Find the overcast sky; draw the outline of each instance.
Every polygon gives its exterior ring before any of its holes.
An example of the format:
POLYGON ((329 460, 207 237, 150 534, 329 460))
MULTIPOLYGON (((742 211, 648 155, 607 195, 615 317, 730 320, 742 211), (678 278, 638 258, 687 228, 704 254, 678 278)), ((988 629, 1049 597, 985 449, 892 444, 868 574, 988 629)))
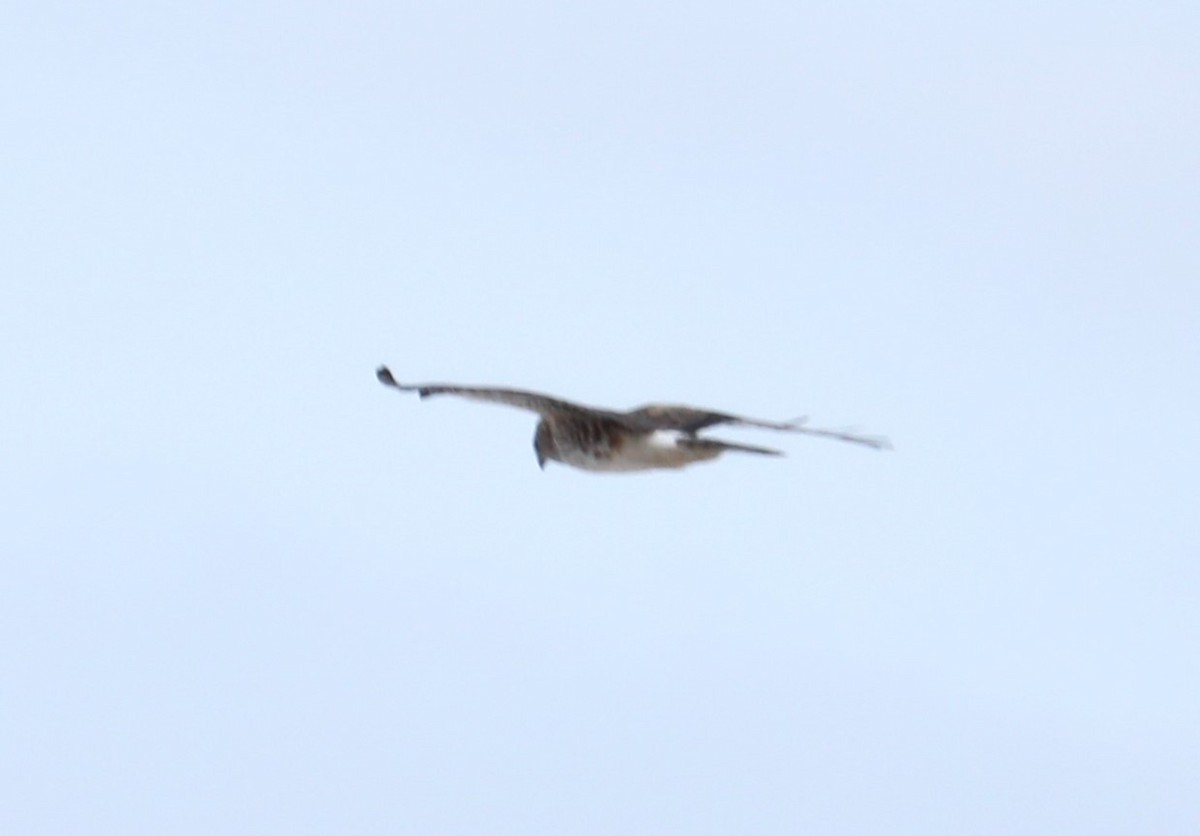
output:
POLYGON ((1193 2, 843 3, 57 2, 16 0, 0 32, 0 109, 0 831, 16 834, 1192 834, 1200 829, 1200 7, 1193 2), (373 380, 383 361, 402 379, 504 384, 622 409, 658 399, 889 434, 895 451, 727 428, 725 438, 784 447, 787 459, 733 456, 680 472, 601 476, 534 461, 532 415, 463 401, 404 398, 373 380))

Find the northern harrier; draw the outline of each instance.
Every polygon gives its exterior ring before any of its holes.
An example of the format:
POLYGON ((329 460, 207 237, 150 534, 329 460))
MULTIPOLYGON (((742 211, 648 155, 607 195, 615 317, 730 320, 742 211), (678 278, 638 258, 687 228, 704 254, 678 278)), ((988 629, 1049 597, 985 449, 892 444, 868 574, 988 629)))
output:
POLYGON ((803 419, 790 422, 772 422, 684 406, 651 404, 625 413, 589 407, 534 392, 503 388, 463 386, 437 383, 398 384, 387 366, 378 367, 376 375, 380 382, 401 391, 416 391, 422 399, 433 395, 446 394, 512 406, 537 413, 540 417, 533 442, 539 468, 549 459, 586 470, 611 472, 683 467, 689 464, 714 459, 727 450, 777 456, 781 451, 698 436, 699 431, 720 424, 741 425, 827 437, 880 449, 891 448, 886 438, 808 427, 803 419))

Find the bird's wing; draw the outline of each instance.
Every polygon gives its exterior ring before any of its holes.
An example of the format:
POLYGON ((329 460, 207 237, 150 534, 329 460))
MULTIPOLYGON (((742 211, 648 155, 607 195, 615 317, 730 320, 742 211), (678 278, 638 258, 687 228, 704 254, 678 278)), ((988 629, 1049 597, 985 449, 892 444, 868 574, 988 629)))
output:
POLYGON ((694 434, 705 428, 721 424, 748 426, 826 437, 859 444, 877 449, 890 449, 890 443, 885 437, 862 435, 844 430, 822 429, 808 426, 806 417, 787 422, 778 422, 744 417, 726 413, 684 406, 655 404, 645 406, 625 414, 626 419, 633 425, 650 430, 659 429, 675 429, 694 434))
POLYGON ((776 449, 730 442, 718 439, 690 436, 686 436, 676 441, 678 446, 685 449, 702 451, 713 450, 722 452, 727 451, 735 451, 774 456, 783 456, 782 451, 776 449))
POLYGON ((720 424, 738 424, 780 430, 793 430, 796 425, 792 423, 763 421, 715 411, 676 405, 653 404, 639 408, 626 414, 635 423, 643 425, 651 429, 675 429, 690 433, 695 433, 703 429, 720 424))
POLYGON ((380 366, 375 374, 381 383, 401 391, 415 391, 422 398, 443 394, 455 395, 473 400, 503 404, 531 411, 543 416, 555 413, 591 414, 598 411, 580 405, 539 393, 517 389, 465 386, 438 383, 404 384, 397 382, 387 366, 380 366))

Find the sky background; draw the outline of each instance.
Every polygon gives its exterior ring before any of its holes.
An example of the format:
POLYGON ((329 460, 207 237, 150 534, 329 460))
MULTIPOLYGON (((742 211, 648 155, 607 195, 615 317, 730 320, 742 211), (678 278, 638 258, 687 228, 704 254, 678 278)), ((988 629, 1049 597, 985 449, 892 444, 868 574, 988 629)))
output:
POLYGON ((1195 2, 815 3, 25 2, 6 3, 0 49, 0 831, 16 834, 1195 834, 1200 827, 1200 7, 1195 2), (603 476, 534 463, 531 415, 467 402, 398 397, 373 379, 383 361, 402 379, 508 384, 615 408, 668 400, 890 435, 895 452, 733 429, 725 437, 785 447, 787 459, 732 456, 682 472, 603 476))

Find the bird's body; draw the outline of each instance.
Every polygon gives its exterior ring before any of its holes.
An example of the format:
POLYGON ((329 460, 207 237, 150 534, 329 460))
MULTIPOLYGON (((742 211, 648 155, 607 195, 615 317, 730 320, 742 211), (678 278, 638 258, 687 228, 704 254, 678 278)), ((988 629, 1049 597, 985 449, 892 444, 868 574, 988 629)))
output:
POLYGON ((549 451, 545 456, 580 469, 599 472, 626 472, 653 469, 677 469, 690 464, 715 458, 728 449, 770 455, 782 455, 776 450, 695 437, 678 430, 657 429, 646 432, 632 432, 618 425, 613 427, 595 426, 572 421, 543 420, 539 425, 539 432, 548 432, 553 445, 539 444, 538 448, 549 451))
POLYGON ((778 450, 698 436, 699 431, 718 424, 741 425, 830 437, 876 448, 888 448, 886 439, 838 431, 809 428, 803 421, 771 422, 685 406, 649 405, 626 413, 589 407, 527 390, 442 384, 399 384, 385 365, 377 369, 379 382, 402 391, 416 391, 422 398, 443 393, 535 411, 541 418, 535 434, 534 445, 540 467, 549 459, 587 471, 614 472, 680 468, 693 463, 714 459, 724 452, 732 451, 779 456, 778 450))

